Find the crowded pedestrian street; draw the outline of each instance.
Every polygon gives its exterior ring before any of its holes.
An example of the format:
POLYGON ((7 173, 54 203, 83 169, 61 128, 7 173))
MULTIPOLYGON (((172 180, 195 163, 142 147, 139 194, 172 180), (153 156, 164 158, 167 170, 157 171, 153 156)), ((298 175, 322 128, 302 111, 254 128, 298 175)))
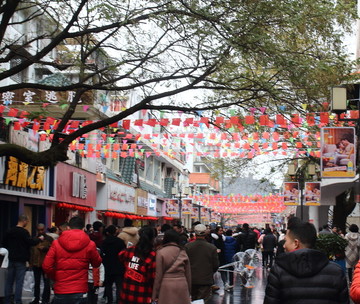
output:
POLYGON ((258 0, 242 1, 220 0, 4 0, 0 5, 0 304, 289 304, 298 303, 331 304, 360 304, 360 1, 338 0, 258 0))

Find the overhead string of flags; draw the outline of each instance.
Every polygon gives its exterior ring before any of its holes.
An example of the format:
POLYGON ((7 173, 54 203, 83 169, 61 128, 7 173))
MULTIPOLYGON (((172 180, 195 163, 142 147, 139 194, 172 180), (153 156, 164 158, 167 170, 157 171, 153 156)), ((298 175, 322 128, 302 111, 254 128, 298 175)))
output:
MULTIPOLYGON (((249 114, 242 117, 236 116, 234 110, 230 110, 230 117, 218 116, 214 118, 204 117, 189 117, 180 113, 178 117, 164 118, 154 119, 125 119, 110 125, 110 134, 91 132, 83 135, 72 143, 68 148, 73 151, 78 151, 82 156, 91 157, 117 158, 136 157, 149 157, 153 155, 165 155, 169 157, 175 157, 195 154, 199 156, 253 158, 258 155, 266 154, 275 155, 285 155, 289 154, 320 156, 320 131, 312 130, 328 126, 352 126, 353 122, 344 122, 337 119, 346 117, 356 119, 360 116, 358 111, 349 111, 338 116, 327 112, 309 112, 303 116, 297 113, 267 115, 265 106, 258 108, 249 108, 249 114), (249 125, 260 131, 248 132, 245 128, 249 125), (190 148, 196 145, 201 149, 190 148), (165 132, 162 127, 167 128, 165 132)), ((0 113, 3 117, 6 124, 12 123, 15 131, 25 130, 38 135, 40 141, 52 141, 53 133, 61 121, 51 116, 41 119, 27 119, 30 113, 11 106, 14 104, 4 101, 0 108, 0 113)), ((62 133, 69 134, 82 127, 97 121, 95 120, 69 120, 62 133)), ((82 104, 84 112, 89 109, 89 105, 82 104)), ((328 104, 324 102, 323 109, 327 110, 328 104)), ((306 105, 302 105, 303 109, 306 109, 306 105)), ((285 112, 285 108, 279 110, 285 112)), ((142 111, 144 116, 146 111, 142 111)))

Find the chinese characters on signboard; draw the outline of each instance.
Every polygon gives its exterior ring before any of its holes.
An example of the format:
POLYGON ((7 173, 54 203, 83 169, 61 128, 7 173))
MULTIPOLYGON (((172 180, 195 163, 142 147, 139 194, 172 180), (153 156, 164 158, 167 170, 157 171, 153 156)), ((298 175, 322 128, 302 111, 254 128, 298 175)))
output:
POLYGON ((14 157, 9 157, 6 164, 6 171, 5 175, 4 184, 16 187, 23 188, 28 188, 38 190, 44 190, 45 167, 41 166, 31 166, 25 163, 20 161, 14 157))
POLYGON ((87 197, 87 189, 86 176, 82 174, 76 172, 72 172, 72 196, 75 197, 83 199, 86 199, 87 197))
MULTIPOLYGON (((0 103, 4 105, 25 104, 25 105, 32 104, 39 102, 53 104, 57 104, 61 102, 71 103, 74 100, 76 93, 75 91, 47 91, 36 89, 19 89, 12 91, 8 91, 1 93, 0 98, 0 103)), ((91 92, 84 93, 79 101, 79 103, 91 104, 93 101, 93 93, 91 92)))

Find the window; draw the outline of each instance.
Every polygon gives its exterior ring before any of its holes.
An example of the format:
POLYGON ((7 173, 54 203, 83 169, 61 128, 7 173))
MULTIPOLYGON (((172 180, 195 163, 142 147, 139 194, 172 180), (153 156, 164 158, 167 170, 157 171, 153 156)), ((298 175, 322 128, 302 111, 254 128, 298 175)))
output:
MULTIPOLYGON (((19 72, 9 77, 11 78, 11 79, 17 83, 21 83, 23 81, 24 77, 24 71, 19 72)), ((11 69, 21 64, 22 60, 21 58, 17 57, 16 57, 10 60, 10 69, 11 69)))
POLYGON ((153 157, 150 157, 146 159, 145 166, 145 176, 146 180, 152 181, 153 179, 153 161, 154 161, 153 157))
POLYGON ((154 183, 158 185, 160 185, 161 171, 161 164, 159 160, 155 159, 154 160, 154 183))
POLYGON ((144 178, 145 174, 144 175, 145 171, 145 157, 141 157, 143 158, 137 158, 136 160, 137 172, 139 176, 139 177, 144 178))

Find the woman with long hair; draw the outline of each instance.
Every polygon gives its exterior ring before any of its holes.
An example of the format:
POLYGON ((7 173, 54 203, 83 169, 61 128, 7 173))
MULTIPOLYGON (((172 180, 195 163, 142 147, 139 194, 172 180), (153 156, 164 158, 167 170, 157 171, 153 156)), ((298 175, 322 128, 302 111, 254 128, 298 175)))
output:
POLYGON ((157 250, 156 257, 156 274, 152 297, 159 304, 190 304, 191 284, 191 273, 190 262, 186 252, 182 246, 180 246, 181 241, 180 236, 177 232, 171 229, 164 233, 163 245, 157 250))
POLYGON ((153 244, 156 233, 155 229, 148 226, 144 226, 139 231, 139 240, 137 244, 124 250, 119 253, 119 258, 124 267, 124 276, 120 296, 119 304, 147 304, 151 303, 151 299, 155 274, 155 258, 156 254, 153 248, 153 244))

